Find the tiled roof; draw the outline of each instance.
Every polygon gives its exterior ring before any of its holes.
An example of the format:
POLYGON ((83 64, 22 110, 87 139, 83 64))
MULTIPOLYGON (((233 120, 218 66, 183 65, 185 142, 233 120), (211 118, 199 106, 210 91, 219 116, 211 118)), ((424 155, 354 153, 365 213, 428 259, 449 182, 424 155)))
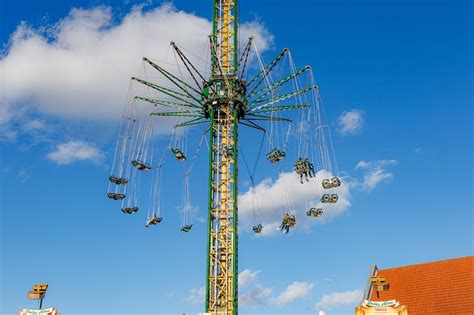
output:
MULTIPOLYGON (((388 291, 379 292, 380 297, 379 301, 385 301, 395 299, 408 308, 408 314, 413 315, 434 315, 439 314, 448 315, 463 315, 474 314, 474 256, 466 257, 433 262, 381 270, 377 270, 377 276, 384 276, 390 286, 388 291)), ((377 300, 376 291, 372 290, 371 300, 377 300)))

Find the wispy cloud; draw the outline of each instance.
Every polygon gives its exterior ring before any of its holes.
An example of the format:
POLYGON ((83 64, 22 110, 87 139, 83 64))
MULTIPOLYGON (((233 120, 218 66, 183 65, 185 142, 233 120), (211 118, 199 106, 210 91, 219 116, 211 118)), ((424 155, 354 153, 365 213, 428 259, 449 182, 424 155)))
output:
POLYGON ((364 118, 363 111, 355 109, 351 109, 353 110, 343 112, 338 118, 337 121, 339 126, 338 130, 340 134, 345 135, 353 135, 359 133, 362 129, 364 125, 365 120, 364 118))
POLYGON ((314 286, 313 283, 296 281, 287 286, 278 296, 272 296, 273 288, 267 287, 259 283, 257 278, 261 271, 254 271, 247 269, 239 274, 239 289, 241 293, 239 297, 239 304, 242 306, 249 306, 259 304, 270 304, 282 307, 292 303, 300 299, 307 298, 310 294, 314 286))
MULTIPOLYGON (((242 307, 249 307, 257 305, 264 305, 264 304, 282 307, 301 299, 308 298, 314 286, 313 283, 296 281, 287 286, 280 294, 274 296, 273 293, 274 292, 273 288, 262 285, 259 280, 258 277, 261 271, 255 271, 250 269, 246 269, 238 274, 239 296, 239 305, 242 307)), ((191 289, 188 296, 185 300, 189 303, 194 305, 202 303, 205 298, 205 287, 191 289)))
POLYGON ((279 306, 283 306, 293 302, 296 300, 308 297, 310 295, 311 291, 314 286, 312 283, 302 282, 295 281, 286 288, 278 297, 273 300, 273 303, 279 306))
POLYGON ((21 168, 18 172, 16 176, 19 182, 20 181, 22 183, 26 183, 30 177, 30 171, 26 168, 21 168))
POLYGON ((52 152, 48 153, 46 157, 50 160, 59 165, 67 165, 77 161, 84 161, 88 160, 92 161, 96 161, 102 158, 103 154, 100 150, 95 144, 81 141, 69 141, 69 142, 57 145, 55 149, 52 152))
POLYGON ((189 295, 186 299, 186 303, 187 302, 193 305, 197 305, 202 303, 204 301, 206 293, 205 288, 206 287, 202 287, 198 288, 194 288, 190 290, 189 295))
POLYGON ((319 301, 315 305, 316 310, 326 310, 334 308, 341 306, 353 306, 355 307, 357 303, 361 300, 363 294, 361 290, 357 289, 356 290, 343 292, 336 292, 329 294, 323 295, 319 301))
POLYGON ((268 303, 272 293, 272 289, 270 288, 265 287, 259 284, 256 284, 252 289, 239 295, 239 305, 243 307, 253 305, 260 304, 264 304, 268 303))
POLYGON ((374 161, 359 161, 355 168, 357 170, 361 170, 364 172, 362 180, 356 183, 359 188, 366 191, 371 191, 375 188, 380 184, 386 182, 390 182, 393 178, 393 173, 387 171, 387 168, 393 166, 397 165, 397 160, 376 160, 374 161))
POLYGON ((242 288, 243 288, 255 280, 260 272, 261 271, 253 271, 249 269, 246 269, 239 273, 238 277, 238 281, 239 289, 242 288))

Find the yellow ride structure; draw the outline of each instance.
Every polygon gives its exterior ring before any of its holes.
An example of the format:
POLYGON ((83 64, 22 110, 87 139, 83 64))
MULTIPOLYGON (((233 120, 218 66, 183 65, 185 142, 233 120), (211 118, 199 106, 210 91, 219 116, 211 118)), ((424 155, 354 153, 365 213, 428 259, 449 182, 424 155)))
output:
POLYGON ((239 83, 238 79, 237 48, 237 0, 215 0, 214 8, 213 34, 211 38, 212 64, 212 77, 208 82, 214 86, 209 87, 209 96, 214 100, 210 110, 211 138, 210 162, 209 211, 209 223, 206 297, 206 312, 213 314, 237 314, 238 305, 237 278, 238 274, 237 261, 237 156, 238 124, 238 109, 235 105, 237 98, 241 97, 238 93, 239 83), (232 155, 226 154, 221 148, 231 147, 233 151, 232 155))

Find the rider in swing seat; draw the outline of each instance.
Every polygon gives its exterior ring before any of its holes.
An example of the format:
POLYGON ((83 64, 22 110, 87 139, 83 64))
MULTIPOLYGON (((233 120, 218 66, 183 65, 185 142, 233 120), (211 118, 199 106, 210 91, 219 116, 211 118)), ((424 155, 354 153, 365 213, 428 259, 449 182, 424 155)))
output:
POLYGON ((181 232, 185 232, 185 233, 189 232, 192 228, 193 225, 191 223, 190 225, 186 225, 181 228, 181 232))
POLYGON ((118 185, 124 185, 128 183, 128 180, 127 179, 113 176, 110 176, 109 179, 109 181, 118 185))
POLYGON ((121 209, 124 214, 132 214, 138 212, 139 208, 137 207, 126 207, 121 209))
POLYGON ((259 224, 253 227, 253 229, 254 233, 258 234, 262 232, 263 227, 262 224, 259 224))
POLYGON ((138 170, 143 171, 147 171, 151 170, 151 167, 142 162, 137 160, 134 160, 131 162, 133 166, 137 168, 138 170))
POLYGON ((186 156, 184 154, 181 150, 176 148, 171 148, 172 152, 179 161, 184 161, 186 160, 186 156))
POLYGON ((147 222, 145 226, 146 227, 148 228, 151 225, 156 225, 162 222, 162 218, 157 216, 158 215, 154 214, 149 218, 148 217, 147 222))
POLYGON ((110 192, 107 194, 108 198, 115 200, 122 200, 126 198, 125 194, 118 194, 110 192))

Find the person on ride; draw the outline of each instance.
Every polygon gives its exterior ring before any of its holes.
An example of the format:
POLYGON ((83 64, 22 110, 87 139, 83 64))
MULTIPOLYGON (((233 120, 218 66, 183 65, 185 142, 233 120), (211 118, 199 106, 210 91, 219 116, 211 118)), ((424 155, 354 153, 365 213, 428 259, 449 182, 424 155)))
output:
POLYGON ((309 163, 309 173, 310 177, 314 177, 316 176, 315 172, 314 165, 313 163, 309 163))
POLYGON ((295 165, 295 169, 296 173, 300 175, 300 183, 303 184, 304 162, 300 156, 297 161, 295 165))
POLYGON ((303 172, 305 176, 306 181, 308 181, 309 183, 308 175, 310 175, 310 163, 308 159, 309 158, 305 158, 304 162, 303 163, 304 168, 304 172, 303 172))
POLYGON ((279 230, 284 231, 284 232, 286 235, 289 231, 289 226, 288 224, 290 219, 290 215, 287 213, 283 216, 281 226, 280 225, 279 230))

